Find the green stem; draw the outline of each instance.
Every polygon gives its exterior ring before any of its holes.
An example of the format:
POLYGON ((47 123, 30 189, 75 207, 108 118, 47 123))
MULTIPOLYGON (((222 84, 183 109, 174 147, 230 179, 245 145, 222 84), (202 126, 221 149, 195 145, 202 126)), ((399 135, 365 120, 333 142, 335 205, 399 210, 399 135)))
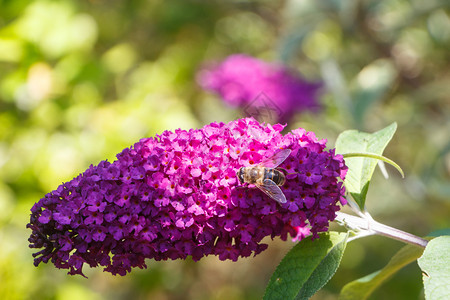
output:
POLYGON ((371 153, 355 152, 351 152, 353 153, 348 153, 342 154, 344 158, 359 157, 366 157, 380 160, 392 165, 393 166, 397 169, 402 176, 403 179, 404 177, 404 173, 400 166, 396 163, 390 159, 381 155, 379 155, 371 153))

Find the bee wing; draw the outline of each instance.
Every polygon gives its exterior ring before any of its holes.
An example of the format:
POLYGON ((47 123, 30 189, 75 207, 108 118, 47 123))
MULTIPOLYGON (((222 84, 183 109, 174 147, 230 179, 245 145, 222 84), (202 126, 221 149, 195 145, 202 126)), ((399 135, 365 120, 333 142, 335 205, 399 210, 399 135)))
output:
POLYGON ((274 154, 274 155, 262 161, 260 164, 262 166, 270 168, 275 168, 278 166, 290 155, 291 151, 290 149, 282 149, 274 154))
POLYGON ((269 179, 265 179, 263 182, 263 185, 256 184, 256 186, 268 196, 276 201, 281 204, 286 202, 287 201, 285 196, 281 189, 273 181, 269 179))

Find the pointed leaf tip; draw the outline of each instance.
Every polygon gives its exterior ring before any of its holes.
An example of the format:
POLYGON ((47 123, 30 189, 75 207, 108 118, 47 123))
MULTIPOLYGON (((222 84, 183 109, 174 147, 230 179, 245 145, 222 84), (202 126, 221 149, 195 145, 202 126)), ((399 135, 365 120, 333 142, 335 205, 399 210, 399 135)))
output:
MULTIPOLYGON (((356 130, 348 130, 341 133, 336 142, 336 153, 342 154, 351 153, 369 153, 375 155, 381 156, 385 148, 393 136, 397 128, 397 123, 393 123, 387 127, 372 134, 358 131, 356 130)), ((363 210, 365 205, 365 201, 371 178, 377 164, 377 160, 369 157, 359 157, 357 158, 347 159, 346 164, 349 169, 344 182, 348 192, 349 192, 358 204, 361 210, 363 210)))

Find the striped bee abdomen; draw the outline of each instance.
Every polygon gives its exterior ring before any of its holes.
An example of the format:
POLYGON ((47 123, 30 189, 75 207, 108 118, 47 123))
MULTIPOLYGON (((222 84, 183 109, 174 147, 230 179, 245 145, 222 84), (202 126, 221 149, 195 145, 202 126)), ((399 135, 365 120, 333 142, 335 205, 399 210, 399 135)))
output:
POLYGON ((264 175, 264 179, 269 179, 273 181, 276 184, 280 186, 281 186, 284 184, 285 180, 285 175, 280 171, 276 169, 266 168, 265 167, 264 175))

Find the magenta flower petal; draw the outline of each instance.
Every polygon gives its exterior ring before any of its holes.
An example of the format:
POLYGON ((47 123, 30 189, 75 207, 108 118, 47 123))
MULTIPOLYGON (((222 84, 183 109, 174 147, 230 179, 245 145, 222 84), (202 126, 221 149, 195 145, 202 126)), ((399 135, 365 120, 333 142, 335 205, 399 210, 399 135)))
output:
POLYGON ((314 134, 301 129, 295 130, 283 136, 281 125, 262 125, 252 118, 235 120, 227 124, 213 123, 200 129, 167 131, 153 138, 145 138, 119 153, 115 162, 102 161, 99 165, 90 167, 83 173, 44 196, 31 210, 30 223, 26 226, 31 228, 30 247, 42 250, 34 254, 36 266, 51 260, 58 268, 69 269, 69 274, 83 274, 82 268, 85 263, 92 267, 103 266, 108 273, 124 275, 135 267, 145 268, 145 258, 158 260, 191 258, 198 260, 210 254, 233 260, 259 253, 268 247, 260 241, 265 237, 280 237, 285 241, 289 236, 299 240, 310 234, 315 238, 319 232, 327 230, 329 222, 334 219, 340 203, 345 203, 344 190, 342 183, 346 170, 342 156, 336 155, 333 150, 325 151, 325 140, 318 141, 314 134), (240 167, 258 163, 284 148, 292 149, 291 155, 280 165, 290 173, 286 182, 281 188, 288 201, 281 205, 257 189, 240 185, 235 173, 240 167))

